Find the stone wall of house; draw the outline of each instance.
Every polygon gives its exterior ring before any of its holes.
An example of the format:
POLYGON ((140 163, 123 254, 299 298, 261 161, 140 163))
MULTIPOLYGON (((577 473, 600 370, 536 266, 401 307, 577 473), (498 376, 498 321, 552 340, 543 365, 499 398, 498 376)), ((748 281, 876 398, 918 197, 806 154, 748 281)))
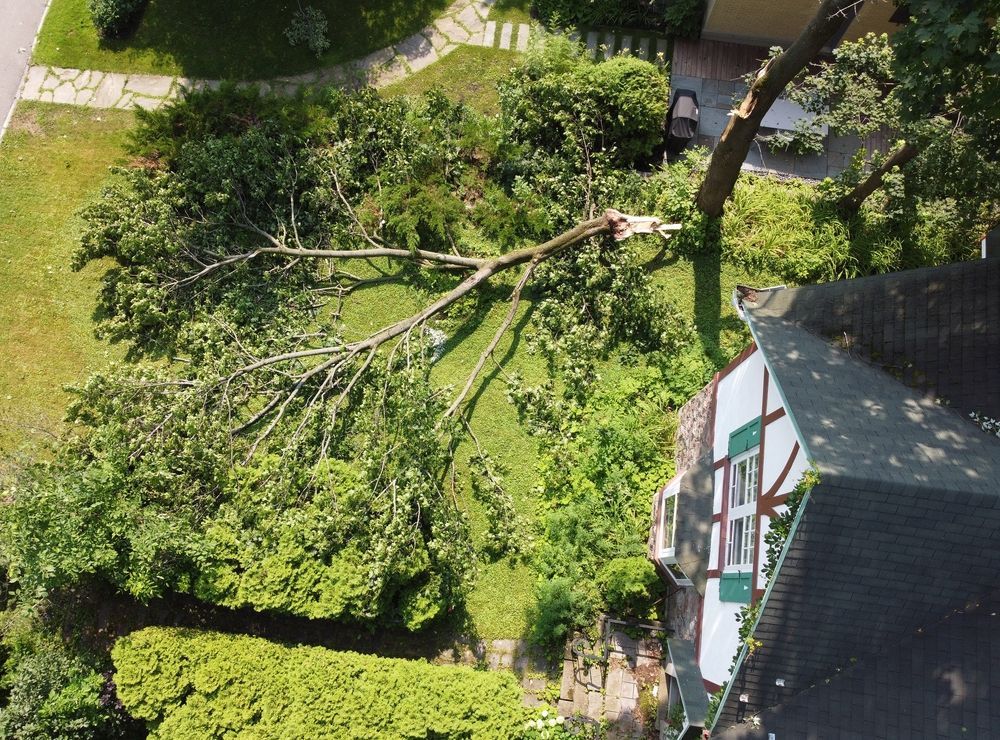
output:
POLYGON ((712 439, 712 408, 715 380, 707 385, 684 405, 680 411, 675 443, 676 468, 679 473, 691 467, 710 447, 712 439))
POLYGON ((697 639, 699 609, 702 598, 694 587, 683 587, 676 590, 668 596, 665 611, 665 622, 676 638, 693 641, 697 639))

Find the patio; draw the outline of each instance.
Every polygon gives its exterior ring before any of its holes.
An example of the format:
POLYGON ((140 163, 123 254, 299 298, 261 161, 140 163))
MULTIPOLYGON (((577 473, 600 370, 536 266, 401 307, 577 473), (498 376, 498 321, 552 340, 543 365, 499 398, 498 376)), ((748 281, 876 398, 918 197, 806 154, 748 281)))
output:
MULTIPOLYGON (((678 40, 674 42, 670 78, 671 97, 677 89, 693 90, 698 97, 700 112, 698 134, 692 144, 714 149, 727 123, 730 112, 746 93, 745 75, 758 69, 768 54, 767 48, 707 40, 678 40)), ((838 175, 847 167, 853 154, 863 146, 869 151, 887 149, 887 134, 876 135, 862 142, 858 137, 828 134, 825 138, 825 150, 822 154, 798 155, 780 151, 772 151, 766 144, 758 143, 751 150, 743 166, 745 170, 817 180, 838 175)))

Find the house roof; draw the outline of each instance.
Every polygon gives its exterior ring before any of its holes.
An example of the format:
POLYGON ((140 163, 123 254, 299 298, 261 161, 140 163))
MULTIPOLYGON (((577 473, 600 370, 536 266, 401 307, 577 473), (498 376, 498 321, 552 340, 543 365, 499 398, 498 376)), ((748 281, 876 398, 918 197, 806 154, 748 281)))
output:
POLYGON ((708 709, 708 703, 700 670, 697 663, 695 647, 693 641, 667 637, 666 643, 670 659, 674 667, 674 671, 687 722, 693 727, 704 727, 708 709))
POLYGON ((922 633, 913 633, 840 672, 815 687, 799 692, 778 708, 760 713, 758 726, 743 724, 721 735, 728 740, 767 740, 769 731, 779 738, 831 738, 854 737, 895 738, 920 737, 992 737, 1000 725, 1000 652, 995 636, 1000 625, 1000 598, 996 593, 979 603, 952 613, 922 633))
POLYGON ((701 595, 705 594, 709 556, 711 544, 711 528, 714 492, 714 477, 712 455, 710 450, 682 475, 678 492, 679 496, 675 529, 675 553, 678 564, 701 595))
POLYGON ((977 411, 1000 419, 1000 330, 1000 257, 828 283, 795 289, 759 292, 751 311, 755 319, 781 318, 822 337, 836 339, 917 389, 925 390, 965 413, 977 411))
MULTIPOLYGON (((862 349, 880 321, 898 328, 882 328, 883 336, 900 334, 905 352, 936 346, 940 357, 954 354, 954 346, 981 334, 980 298, 957 287, 978 284, 970 275, 982 262, 824 286, 752 294, 743 306, 752 331, 810 457, 819 470, 821 481, 804 500, 778 571, 767 589, 755 635, 763 645, 740 664, 716 726, 721 730, 751 715, 767 716, 771 730, 798 737, 792 706, 829 700, 819 697, 842 673, 883 659, 887 645, 899 645, 938 624, 955 610, 992 592, 1000 582, 1000 442, 979 430, 957 410, 937 403, 934 393, 944 386, 960 389, 966 407, 977 407, 975 374, 962 368, 939 371, 930 390, 862 349), (912 287, 949 285, 961 294, 947 297, 934 287, 935 305, 948 307, 949 321, 925 321, 920 333, 912 329, 911 313, 927 317, 928 291, 912 287), (842 307, 864 312, 883 295, 882 308, 857 323, 842 307)), ((879 702, 878 710, 896 716, 912 710, 879 702)), ((999 375, 979 388, 987 401, 999 375)), ((962 678, 975 684, 980 676, 971 673, 962 678)), ((998 260, 985 271, 997 275, 998 260)), ((1000 319, 991 331, 1000 335, 1000 319)))

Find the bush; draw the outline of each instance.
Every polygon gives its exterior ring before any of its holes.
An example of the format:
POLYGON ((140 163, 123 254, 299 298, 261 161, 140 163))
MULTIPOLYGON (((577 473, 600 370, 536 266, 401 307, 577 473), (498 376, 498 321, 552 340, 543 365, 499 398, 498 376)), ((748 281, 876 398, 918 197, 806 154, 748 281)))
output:
POLYGON ((700 33, 704 4, 702 0, 534 0, 535 13, 547 24, 558 27, 585 25, 624 27, 653 30, 693 39, 700 33))
POLYGON ((592 614, 594 605, 585 592, 575 588, 572 579, 565 577, 558 577, 540 581, 536 589, 536 603, 529 618, 531 626, 530 640, 537 645, 556 651, 561 647, 574 629, 584 627, 592 614))
POLYGON ((309 647, 289 648, 257 638, 177 629, 147 628, 119 640, 112 651, 119 697, 131 714, 148 722, 151 738, 214 737, 299 737, 490 738, 505 739, 519 736, 529 715, 521 703, 521 692, 514 674, 486 672, 309 647))
POLYGON ((145 5, 148 0, 89 0, 89 8, 93 22, 101 38, 113 38, 121 35, 137 20, 145 5))
POLYGON ((654 601, 662 593, 663 585, 653 565, 645 556, 633 556, 609 561, 597 575, 597 583, 610 613, 616 616, 641 618, 647 617, 654 601))
POLYGON ((107 737, 113 717, 101 700, 104 678, 89 670, 81 661, 70 655, 58 644, 42 643, 34 652, 19 657, 12 672, 3 680, 10 692, 6 705, 0 712, 0 737, 50 739, 107 737))
POLYGON ((621 56, 596 64, 581 54, 579 46, 559 35, 537 40, 523 64, 501 83, 500 90, 502 116, 510 137, 536 157, 539 151, 592 160, 596 152, 607 152, 613 163, 627 164, 649 157, 655 148, 661 144, 668 103, 667 81, 661 70, 652 64, 632 57, 621 56))
POLYGON ((328 25, 327 19, 323 12, 312 6, 298 7, 293 14, 291 22, 284 32, 290 44, 294 46, 304 43, 319 59, 331 45, 327 35, 328 25))

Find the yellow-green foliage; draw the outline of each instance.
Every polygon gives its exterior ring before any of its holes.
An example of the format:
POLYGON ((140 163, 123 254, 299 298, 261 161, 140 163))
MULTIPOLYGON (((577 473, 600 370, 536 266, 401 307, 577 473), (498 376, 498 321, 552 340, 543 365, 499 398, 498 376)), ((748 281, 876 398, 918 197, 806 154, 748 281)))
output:
POLYGON ((506 739, 520 736, 528 717, 513 673, 493 673, 309 647, 290 648, 258 638, 170 628, 146 628, 119 640, 112 652, 118 696, 132 715, 148 722, 152 737, 173 739, 231 737, 254 738, 463 738, 506 739))

